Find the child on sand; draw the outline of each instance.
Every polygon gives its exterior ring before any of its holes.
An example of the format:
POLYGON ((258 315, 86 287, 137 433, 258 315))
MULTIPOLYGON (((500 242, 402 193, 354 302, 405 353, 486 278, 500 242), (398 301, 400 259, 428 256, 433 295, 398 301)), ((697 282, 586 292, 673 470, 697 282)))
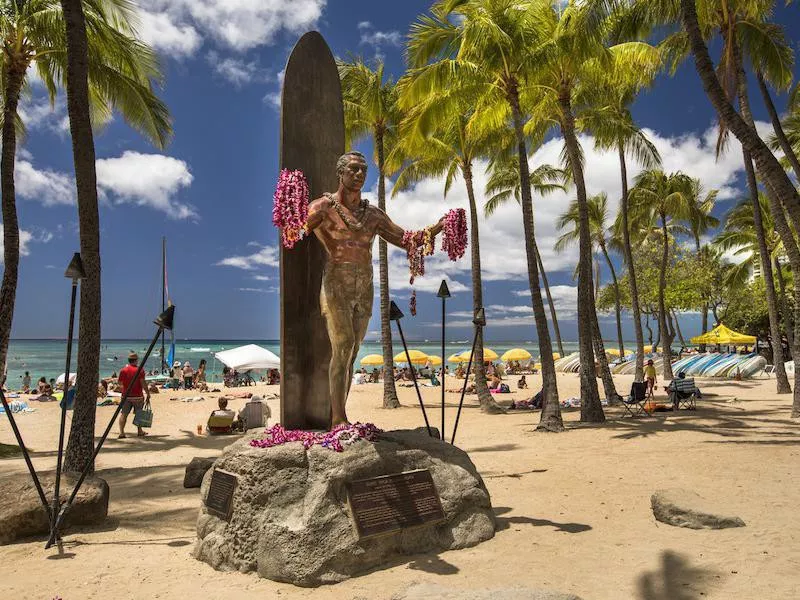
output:
POLYGON ((649 359, 646 366, 644 370, 644 375, 647 383, 648 389, 647 393, 649 397, 653 397, 654 393, 655 384, 657 383, 657 378, 656 371, 653 360, 649 359))

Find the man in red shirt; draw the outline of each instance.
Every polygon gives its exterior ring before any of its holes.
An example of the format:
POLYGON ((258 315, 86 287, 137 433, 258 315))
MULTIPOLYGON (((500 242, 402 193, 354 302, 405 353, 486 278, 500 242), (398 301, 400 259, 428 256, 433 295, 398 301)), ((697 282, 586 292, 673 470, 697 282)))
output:
MULTIPOLYGON (((129 390, 128 396, 122 406, 119 419, 120 439, 127 438, 124 430, 127 418, 133 408, 137 410, 144 406, 145 402, 149 402, 150 398, 149 390, 146 384, 144 370, 142 370, 138 378, 135 379, 136 373, 138 369, 138 356, 135 352, 131 352, 128 357, 128 364, 120 371, 118 380, 122 388, 123 395, 129 390)), ((145 431, 140 427, 138 427, 138 436, 142 437, 146 435, 145 431)))

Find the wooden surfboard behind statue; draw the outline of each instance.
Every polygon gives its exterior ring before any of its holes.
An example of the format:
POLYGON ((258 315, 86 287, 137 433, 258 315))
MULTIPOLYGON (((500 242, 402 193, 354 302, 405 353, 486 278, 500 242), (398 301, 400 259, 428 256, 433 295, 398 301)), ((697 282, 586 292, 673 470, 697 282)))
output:
MULTIPOLYGON (((281 422, 285 428, 326 429, 330 426, 330 396, 328 374, 331 350, 325 322, 320 310, 320 289, 326 257, 324 249, 316 237, 312 234, 289 251, 281 247, 280 264, 281 302, 281 422)), ((344 117, 340 82, 334 57, 323 37, 317 32, 308 32, 298 41, 287 63, 283 87, 281 117, 281 168, 301 170, 309 181, 311 200, 337 189, 336 162, 345 149, 344 117)))

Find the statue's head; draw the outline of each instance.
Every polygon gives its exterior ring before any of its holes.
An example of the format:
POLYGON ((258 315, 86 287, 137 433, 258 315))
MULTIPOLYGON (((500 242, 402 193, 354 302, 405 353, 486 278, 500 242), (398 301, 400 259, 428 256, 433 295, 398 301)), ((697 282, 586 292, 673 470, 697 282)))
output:
POLYGON ((337 175, 341 184, 346 188, 350 190, 360 190, 364 184, 366 177, 368 168, 365 156, 361 153, 357 151, 350 151, 341 156, 337 162, 337 175))

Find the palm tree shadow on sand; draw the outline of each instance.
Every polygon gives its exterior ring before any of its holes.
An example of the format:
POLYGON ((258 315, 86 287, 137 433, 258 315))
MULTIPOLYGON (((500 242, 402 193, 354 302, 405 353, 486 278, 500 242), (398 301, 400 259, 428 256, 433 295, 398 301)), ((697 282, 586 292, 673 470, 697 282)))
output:
POLYGON ((642 600, 695 600, 702 595, 707 595, 709 587, 719 581, 721 575, 714 571, 691 566, 685 557, 675 552, 668 550, 661 553, 661 565, 658 569, 646 572, 639 576, 637 584, 637 599, 642 600))

